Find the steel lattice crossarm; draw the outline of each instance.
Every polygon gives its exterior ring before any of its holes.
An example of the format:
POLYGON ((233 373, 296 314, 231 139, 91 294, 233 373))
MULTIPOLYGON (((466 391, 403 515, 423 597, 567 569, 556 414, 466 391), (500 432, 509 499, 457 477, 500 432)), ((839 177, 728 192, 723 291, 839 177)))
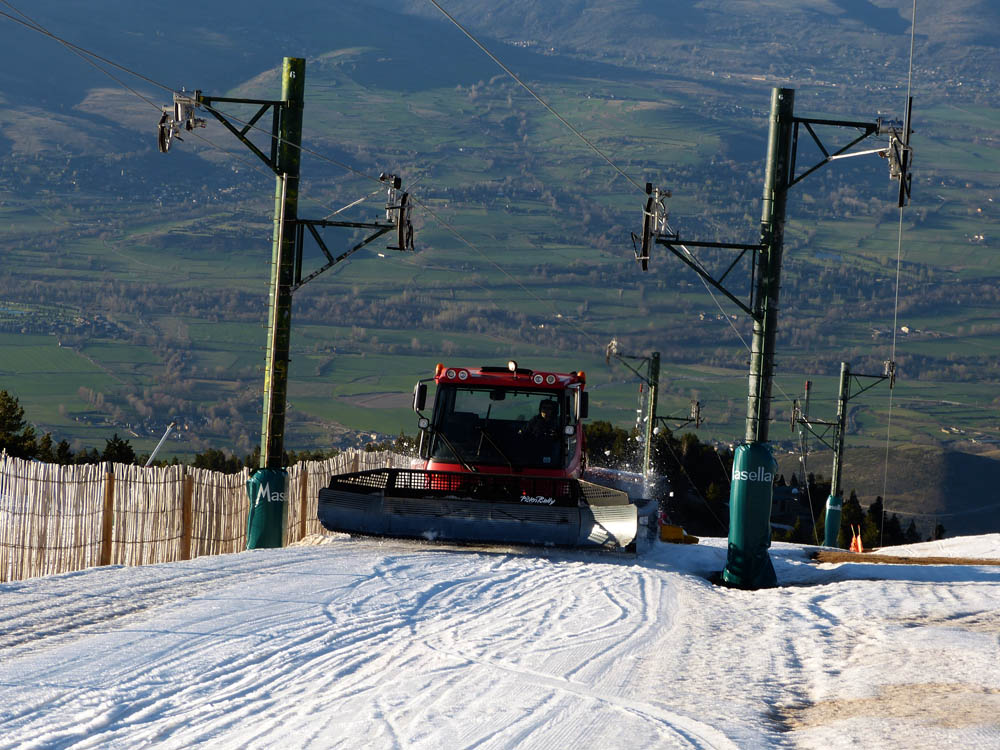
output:
MULTIPOLYGON (((306 283, 390 231, 396 231, 396 244, 386 248, 398 250, 414 249, 412 224, 410 220, 411 204, 407 193, 401 191, 401 181, 398 176, 382 173, 380 180, 388 184, 388 191, 385 222, 358 222, 302 219, 285 215, 283 223, 294 231, 294 278, 290 291, 294 292, 306 283), (336 257, 329 250, 318 229, 329 227, 372 230, 372 234, 336 257), (307 229, 328 261, 324 265, 304 277, 302 264, 305 238, 307 229)), ((178 133, 205 126, 205 120, 194 116, 195 110, 203 107, 281 179, 286 175, 279 162, 282 143, 282 117, 285 110, 294 105, 292 101, 234 97, 208 96, 197 90, 191 95, 175 92, 173 105, 164 107, 158 127, 158 144, 161 152, 166 154, 173 139, 183 140, 178 133), (266 153, 248 136, 252 130, 260 130, 256 124, 271 111, 270 153, 266 153), (259 108, 248 120, 242 121, 219 110, 214 105, 221 103, 255 105, 259 108)))
POLYGON ((759 310, 755 311, 754 301, 755 273, 757 265, 757 253, 766 247, 765 243, 751 244, 729 243, 682 240, 675 235, 657 235, 654 243, 667 247, 674 255, 691 268, 708 283, 722 293, 747 314, 755 319, 763 313, 759 310), (687 250, 688 247, 699 247, 721 249, 740 250, 738 255, 719 278, 715 278, 694 255, 687 250), (722 284, 729 274, 740 262, 748 252, 754 253, 750 260, 751 269, 751 278, 749 298, 745 303, 722 284))
MULTIPOLYGON (((912 180, 912 147, 909 142, 912 134, 912 97, 909 96, 903 121, 877 119, 873 122, 792 116, 788 119, 791 126, 791 147, 784 183, 779 189, 783 193, 831 161, 865 155, 875 155, 888 159, 890 178, 899 182, 898 205, 903 208, 910 199, 912 180), (800 126, 804 128, 824 157, 819 161, 796 176, 800 126), (831 150, 823 141, 814 127, 833 127, 860 130, 857 136, 844 145, 831 150), (857 151, 850 150, 868 137, 888 135, 888 145, 879 148, 857 151)), ((758 251, 767 246, 772 238, 764 233, 761 243, 751 244, 681 240, 677 234, 670 231, 667 221, 666 200, 672 193, 647 183, 645 191, 648 196, 642 213, 642 235, 631 233, 635 254, 644 271, 648 270, 651 245, 655 243, 666 247, 716 289, 724 294, 747 314, 754 316, 752 293, 750 304, 745 303, 727 290, 721 283, 748 251, 758 251), (687 247, 698 247, 739 250, 740 254, 717 280, 689 251, 687 247)))
POLYGON ((889 160, 890 178, 899 181, 898 207, 906 206, 910 198, 912 179, 911 167, 912 151, 909 141, 912 131, 912 97, 908 97, 903 123, 878 119, 874 123, 811 118, 794 117, 790 173, 792 177, 787 187, 790 187, 831 161, 858 156, 874 154, 889 160), (797 151, 800 125, 804 126, 814 142, 823 154, 823 159, 799 175, 795 176, 797 151), (815 125, 857 129, 861 131, 857 137, 837 150, 830 152, 812 127, 815 125), (882 148, 850 152, 851 148, 870 136, 888 134, 889 144, 882 148))
POLYGON ((286 101, 223 97, 204 96, 200 91, 196 91, 194 99, 198 105, 203 105, 219 122, 256 155, 277 175, 281 174, 278 164, 280 121, 282 109, 290 103, 286 101), (227 116, 214 107, 215 103, 230 103, 260 105, 258 111, 238 129, 227 116), (270 143, 270 154, 267 155, 246 136, 255 127, 257 123, 269 110, 272 112, 272 123, 270 143))

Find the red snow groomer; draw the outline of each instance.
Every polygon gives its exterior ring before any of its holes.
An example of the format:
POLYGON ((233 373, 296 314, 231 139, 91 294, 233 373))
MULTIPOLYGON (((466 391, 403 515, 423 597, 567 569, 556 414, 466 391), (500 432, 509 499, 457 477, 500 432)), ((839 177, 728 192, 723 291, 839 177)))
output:
POLYGON ((416 384, 412 406, 419 416, 420 449, 411 469, 380 469, 333 476, 329 486, 319 492, 318 517, 326 529, 351 533, 461 542, 589 546, 617 549, 633 548, 638 526, 638 512, 626 493, 580 480, 585 461, 583 423, 589 409, 584 373, 543 372, 522 368, 512 361, 505 367, 436 367, 433 379, 436 389, 432 417, 424 416, 429 379, 416 384))

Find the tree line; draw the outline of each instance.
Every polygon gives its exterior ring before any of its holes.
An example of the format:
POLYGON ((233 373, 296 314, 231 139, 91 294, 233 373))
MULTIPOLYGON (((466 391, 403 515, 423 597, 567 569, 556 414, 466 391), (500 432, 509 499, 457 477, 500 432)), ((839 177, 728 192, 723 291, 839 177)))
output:
MULTIPOLYGON (((106 462, 145 465, 150 454, 137 454, 128 440, 120 437, 117 432, 105 441, 104 449, 84 448, 74 451, 68 441, 63 439, 56 442, 51 433, 47 432, 40 436, 28 420, 18 398, 5 390, 0 390, 0 450, 13 457, 63 465, 102 463, 106 462)), ((253 451, 241 457, 218 449, 209 449, 195 455, 190 464, 195 467, 235 474, 245 468, 256 469, 261 461, 259 444, 253 451)), ((325 451, 286 451, 283 455, 283 465, 288 466, 300 461, 325 459, 339 454, 339 449, 332 448, 325 451)), ((176 465, 181 463, 176 456, 169 459, 157 459, 151 464, 157 466, 176 465)), ((380 450, 380 446, 369 444, 365 450, 380 450)))
MULTIPOLYGON (((655 438, 651 455, 655 475, 667 479, 667 484, 653 484, 652 493, 669 519, 696 534, 723 536, 728 535, 730 481, 733 457, 730 450, 701 442, 695 434, 689 432, 678 436, 668 429, 662 428, 655 438)), ((924 540, 912 519, 905 528, 897 514, 885 515, 883 499, 879 496, 865 509, 853 489, 843 507, 836 546, 847 549, 850 545, 854 528, 859 528, 865 549, 916 543, 924 540)), ((832 484, 821 477, 810 473, 801 489, 795 475, 788 483, 782 474, 775 478, 775 486, 798 488, 799 503, 808 503, 810 521, 799 515, 788 530, 773 528, 772 537, 775 541, 815 544, 825 536, 825 508, 832 484)), ((639 469, 642 446, 638 431, 621 429, 603 420, 586 425, 588 461, 591 466, 639 469)), ((947 531, 939 522, 928 537, 927 541, 943 538, 947 531)))

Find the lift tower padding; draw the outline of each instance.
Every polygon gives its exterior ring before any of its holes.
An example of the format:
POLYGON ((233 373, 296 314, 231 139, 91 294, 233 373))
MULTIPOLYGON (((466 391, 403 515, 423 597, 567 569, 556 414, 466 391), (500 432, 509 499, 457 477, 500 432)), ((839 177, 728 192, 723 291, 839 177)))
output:
POLYGON ((770 545, 770 516, 774 478, 777 467, 769 446, 760 442, 737 445, 734 454, 730 501, 730 525, 727 564, 722 575, 722 582, 733 587, 757 589, 776 586, 776 576, 768 552, 770 545))

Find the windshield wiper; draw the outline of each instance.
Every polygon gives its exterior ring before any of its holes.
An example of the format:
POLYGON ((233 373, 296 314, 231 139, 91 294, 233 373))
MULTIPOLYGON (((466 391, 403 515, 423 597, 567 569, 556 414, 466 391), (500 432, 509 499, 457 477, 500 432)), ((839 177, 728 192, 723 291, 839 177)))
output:
POLYGON ((452 452, 454 456, 466 470, 472 473, 477 473, 478 469, 468 462, 444 433, 442 430, 435 430, 436 436, 440 437, 448 448, 452 452))
POLYGON ((479 429, 483 438, 485 438, 500 456, 503 460, 507 462, 511 474, 514 474, 513 464, 494 439, 487 431, 485 427, 481 426, 477 429, 479 429))

